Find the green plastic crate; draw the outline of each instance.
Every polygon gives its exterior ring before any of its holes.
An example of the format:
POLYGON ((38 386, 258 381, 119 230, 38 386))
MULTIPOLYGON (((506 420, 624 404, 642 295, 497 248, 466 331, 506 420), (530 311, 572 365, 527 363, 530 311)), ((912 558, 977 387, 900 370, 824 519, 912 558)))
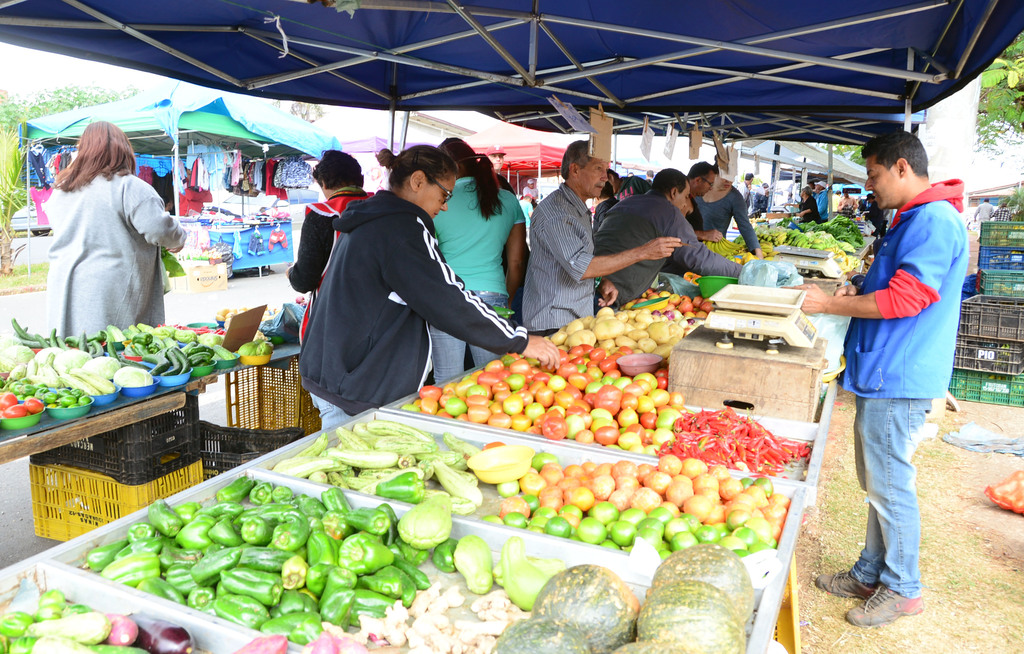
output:
POLYGON ((959 369, 954 369, 949 389, 951 394, 957 399, 962 400, 1017 407, 1024 407, 1024 375, 1010 376, 959 369))
POLYGON ((1024 298, 1024 271, 986 270, 980 270, 980 288, 983 295, 1024 298))
POLYGON ((1015 222, 989 221, 981 224, 981 231, 978 245, 985 247, 1024 247, 1024 222, 1015 222))

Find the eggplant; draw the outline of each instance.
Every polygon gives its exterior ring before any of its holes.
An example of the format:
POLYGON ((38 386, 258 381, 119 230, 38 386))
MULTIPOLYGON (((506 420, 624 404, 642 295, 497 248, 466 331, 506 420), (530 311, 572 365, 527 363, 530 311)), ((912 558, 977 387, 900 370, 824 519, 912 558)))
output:
POLYGON ((134 645, 152 654, 192 654, 194 647, 193 639, 185 628, 163 620, 153 619, 136 614, 131 616, 138 628, 138 637, 134 645))

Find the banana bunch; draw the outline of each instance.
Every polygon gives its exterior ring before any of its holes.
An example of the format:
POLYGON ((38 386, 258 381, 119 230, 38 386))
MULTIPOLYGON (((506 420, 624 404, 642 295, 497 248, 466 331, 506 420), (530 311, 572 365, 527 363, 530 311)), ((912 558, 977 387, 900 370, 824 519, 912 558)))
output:
POLYGON ((834 259, 839 265, 844 274, 854 271, 858 266, 860 260, 855 257, 850 256, 839 248, 830 249, 834 254, 834 259))
POLYGON ((731 258, 737 255, 741 255, 746 250, 744 246, 725 239, 720 241, 716 242, 704 242, 708 249, 715 253, 727 258, 731 258))
POLYGON ((776 227, 771 228, 757 227, 755 232, 761 244, 763 250, 766 243, 770 243, 773 245, 786 245, 790 230, 784 228, 776 227))

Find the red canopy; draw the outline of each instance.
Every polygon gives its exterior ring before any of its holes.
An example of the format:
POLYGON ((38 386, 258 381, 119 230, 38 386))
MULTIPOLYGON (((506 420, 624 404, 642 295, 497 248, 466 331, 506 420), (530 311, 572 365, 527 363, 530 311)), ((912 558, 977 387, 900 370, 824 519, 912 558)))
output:
POLYGON ((539 161, 540 169, 545 173, 554 172, 559 169, 566 146, 566 137, 506 123, 501 123, 466 138, 466 142, 479 153, 485 154, 497 145, 506 154, 503 172, 537 173, 539 161))

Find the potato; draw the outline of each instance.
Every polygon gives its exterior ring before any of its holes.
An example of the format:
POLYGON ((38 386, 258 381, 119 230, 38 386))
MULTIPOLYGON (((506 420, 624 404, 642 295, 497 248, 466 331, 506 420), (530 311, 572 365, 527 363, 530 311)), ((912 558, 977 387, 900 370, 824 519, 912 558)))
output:
POLYGON ((637 347, 637 342, 636 340, 625 335, 620 335, 614 339, 614 344, 619 347, 628 347, 635 350, 637 347))
POLYGON ((640 339, 637 343, 639 350, 646 353, 651 353, 657 348, 659 344, 651 338, 640 339))
POLYGON ((583 320, 577 319, 570 322, 564 329, 565 333, 569 335, 584 328, 583 320))
POLYGON ((646 329, 641 329, 637 328, 629 331, 624 335, 635 342, 641 339, 650 337, 646 329))
POLYGON ((615 316, 614 308, 610 307, 601 307, 596 314, 596 318, 610 318, 615 316))
POLYGON ((614 318, 605 318, 594 323, 593 330, 596 336, 600 340, 612 339, 624 333, 625 329, 625 325, 621 322, 614 318))
POLYGON ((627 311, 620 311, 615 314, 616 319, 623 323, 628 323, 631 317, 627 311))
POLYGON ((648 333, 650 338, 660 345, 667 343, 671 337, 669 324, 665 322, 654 322, 648 328, 648 333))
POLYGON ((663 357, 665 360, 669 359, 673 346, 669 344, 660 345, 654 349, 653 353, 663 357))
POLYGON ((594 332, 588 329, 581 329, 568 335, 568 337, 565 343, 570 348, 583 344, 594 346, 597 340, 594 332))
POLYGON ((644 313, 647 310, 641 310, 634 319, 635 323, 641 328, 645 328, 649 325, 654 321, 652 317, 649 312, 644 313))
POLYGON ((614 340, 610 339, 606 339, 598 341, 597 346, 607 351, 611 351, 615 348, 616 344, 614 340))
POLYGON ((568 336, 565 330, 559 330, 550 336, 549 339, 554 345, 558 346, 564 344, 568 336))
POLYGON ((684 333, 683 329, 678 323, 674 322, 669 322, 669 331, 670 337, 678 339, 682 337, 684 333))
POLYGON ((595 320, 594 316, 587 316, 582 318, 584 328, 589 329, 593 326, 595 320))

